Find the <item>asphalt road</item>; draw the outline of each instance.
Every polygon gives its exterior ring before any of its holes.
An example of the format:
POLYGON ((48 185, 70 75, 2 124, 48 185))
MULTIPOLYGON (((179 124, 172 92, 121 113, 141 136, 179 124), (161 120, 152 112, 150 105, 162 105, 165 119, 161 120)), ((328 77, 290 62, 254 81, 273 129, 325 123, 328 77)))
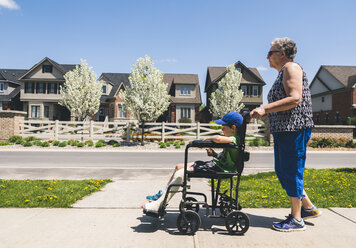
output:
MULTIPOLYGON (((28 179, 40 178, 47 179, 51 178, 66 179, 97 178, 117 178, 124 179, 165 177, 170 174, 175 164, 184 162, 184 153, 174 152, 72 152, 37 152, 33 151, 29 152, 17 151, 0 151, 0 178, 15 179, 28 179)), ((333 168, 356 167, 356 152, 313 152, 308 154, 306 168, 333 168)), ((253 152, 250 157, 251 159, 245 165, 244 173, 254 173, 262 171, 269 171, 273 170, 273 153, 269 152, 253 152)), ((201 152, 193 152, 189 154, 189 161, 200 160, 210 160, 203 151, 201 152)))

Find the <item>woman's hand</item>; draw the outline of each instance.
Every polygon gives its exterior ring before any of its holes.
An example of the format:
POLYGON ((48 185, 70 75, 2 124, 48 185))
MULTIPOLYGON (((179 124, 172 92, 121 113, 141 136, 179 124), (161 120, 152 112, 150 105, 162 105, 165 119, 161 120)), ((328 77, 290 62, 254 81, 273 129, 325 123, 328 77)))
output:
POLYGON ((265 114, 266 116, 266 112, 264 108, 265 107, 260 107, 253 109, 250 113, 250 117, 253 118, 258 119, 264 116, 265 114))
POLYGON ((207 148, 206 151, 207 151, 207 155, 209 156, 213 156, 213 158, 216 154, 216 153, 213 149, 209 148, 207 148))

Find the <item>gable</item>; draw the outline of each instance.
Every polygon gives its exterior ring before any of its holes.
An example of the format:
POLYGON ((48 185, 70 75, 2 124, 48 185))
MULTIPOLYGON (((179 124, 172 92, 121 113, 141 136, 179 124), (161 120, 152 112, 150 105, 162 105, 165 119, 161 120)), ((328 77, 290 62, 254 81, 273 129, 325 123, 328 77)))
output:
POLYGON ((49 61, 46 60, 41 63, 38 64, 34 67, 20 79, 45 79, 60 80, 64 80, 63 75, 64 75, 62 71, 56 66, 49 62, 49 61), (52 72, 43 72, 42 69, 43 65, 53 66, 52 67, 52 72))
POLYGON ((345 88, 345 85, 343 84, 333 76, 330 72, 323 68, 322 68, 316 76, 331 90, 335 90, 345 88))
POLYGON ((313 83, 310 87, 311 96, 312 95, 314 95, 330 91, 320 80, 316 78, 313 83))

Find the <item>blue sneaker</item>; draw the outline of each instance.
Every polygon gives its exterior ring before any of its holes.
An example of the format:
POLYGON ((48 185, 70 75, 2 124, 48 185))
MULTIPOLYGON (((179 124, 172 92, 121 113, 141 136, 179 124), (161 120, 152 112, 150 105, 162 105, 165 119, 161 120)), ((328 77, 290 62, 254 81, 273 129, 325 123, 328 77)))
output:
POLYGON ((296 221, 292 215, 288 215, 290 216, 285 220, 279 223, 275 224, 272 225, 272 228, 278 231, 285 232, 299 231, 303 231, 307 229, 306 228, 303 220, 303 218, 301 222, 296 221))
POLYGON ((150 201, 155 201, 161 197, 163 192, 162 191, 161 189, 157 194, 154 195, 150 195, 145 198, 150 201))
POLYGON ((302 207, 301 210, 301 216, 303 219, 314 218, 318 217, 323 213, 315 206, 314 205, 312 209, 306 209, 302 207))

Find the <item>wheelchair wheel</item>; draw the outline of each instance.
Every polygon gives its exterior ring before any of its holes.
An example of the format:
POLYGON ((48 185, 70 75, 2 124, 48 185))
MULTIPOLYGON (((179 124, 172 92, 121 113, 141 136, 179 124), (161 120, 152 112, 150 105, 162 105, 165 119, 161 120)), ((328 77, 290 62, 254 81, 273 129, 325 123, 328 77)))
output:
POLYGON ((245 233, 248 230, 249 226, 249 219, 247 215, 239 211, 234 211, 229 214, 228 215, 225 220, 226 227, 229 233, 232 234, 236 234, 241 235, 245 233))
MULTIPOLYGON (((196 212, 197 214, 199 211, 199 204, 193 203, 196 202, 198 201, 195 198, 191 197, 187 197, 186 199, 186 203, 184 209, 187 210, 192 210, 196 212), (190 203, 191 201, 192 203, 190 203)), ((183 202, 181 202, 179 206, 179 209, 181 213, 183 210, 183 202)))
POLYGON ((179 231, 183 234, 194 235, 197 230, 199 229, 201 222, 200 216, 195 212, 191 210, 187 210, 186 212, 182 213, 180 213, 177 219, 177 227, 179 231))
POLYGON ((220 210, 221 216, 225 217, 230 213, 235 210, 236 210, 236 208, 235 204, 234 204, 230 201, 221 201, 220 204, 220 210))

